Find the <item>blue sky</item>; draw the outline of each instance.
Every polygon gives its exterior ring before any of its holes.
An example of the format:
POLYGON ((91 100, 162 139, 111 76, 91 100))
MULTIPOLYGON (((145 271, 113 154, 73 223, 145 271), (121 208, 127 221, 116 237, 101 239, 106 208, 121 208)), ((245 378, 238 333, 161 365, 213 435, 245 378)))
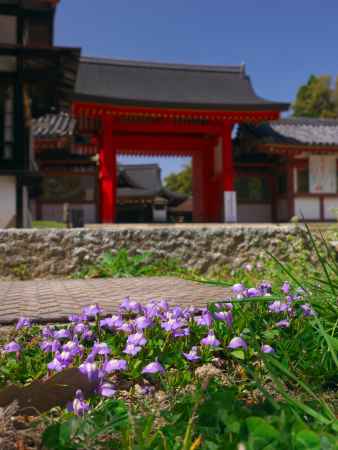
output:
MULTIPOLYGON (((259 95, 272 100, 292 101, 300 85, 306 82, 310 74, 329 74, 335 77, 338 73, 337 43, 338 39, 338 0, 332 0, 243 0, 235 2, 226 0, 62 0, 57 12, 55 41, 57 45, 81 46, 83 55, 92 56, 203 64, 245 64, 256 91, 259 95)), ((181 167, 184 161, 180 159, 160 159, 164 174, 181 167)), ((135 157, 123 160, 136 162, 135 157)))

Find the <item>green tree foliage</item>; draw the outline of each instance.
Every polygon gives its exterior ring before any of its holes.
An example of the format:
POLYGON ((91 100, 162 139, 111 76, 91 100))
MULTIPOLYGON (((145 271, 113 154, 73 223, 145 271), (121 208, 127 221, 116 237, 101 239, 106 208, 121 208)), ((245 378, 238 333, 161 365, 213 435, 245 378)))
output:
POLYGON ((164 179, 164 183, 165 187, 172 191, 186 194, 191 196, 192 192, 192 167, 191 163, 185 165, 181 171, 177 173, 171 173, 164 179))
POLYGON ((299 88, 294 105, 293 103, 294 116, 299 117, 311 117, 334 118, 338 118, 338 76, 334 87, 331 78, 329 75, 318 76, 311 75, 307 83, 299 88))

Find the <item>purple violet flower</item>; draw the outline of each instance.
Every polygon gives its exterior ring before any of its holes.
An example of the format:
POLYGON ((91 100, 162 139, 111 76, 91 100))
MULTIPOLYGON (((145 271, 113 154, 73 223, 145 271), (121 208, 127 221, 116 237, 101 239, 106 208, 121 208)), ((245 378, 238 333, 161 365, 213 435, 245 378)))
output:
POLYGON ((219 312, 215 312, 214 315, 217 320, 225 321, 227 323, 228 327, 231 327, 233 322, 233 316, 231 311, 221 311, 219 312))
POLYGON ((148 364, 148 365, 143 368, 142 373, 148 373, 153 374, 158 373, 162 373, 165 371, 162 365, 157 361, 156 361, 148 364))
POLYGON ((75 325, 73 330, 75 334, 82 334, 87 330, 89 329, 87 325, 81 322, 75 325))
POLYGON ((54 331, 54 338, 57 339, 70 339, 71 335, 70 331, 67 329, 62 329, 54 331))
POLYGON ((288 328, 290 326, 290 322, 287 320, 282 320, 278 322, 277 321, 276 326, 279 328, 288 328))
POLYGON ((21 350, 21 345, 14 341, 11 342, 5 345, 3 351, 6 353, 16 353, 18 354, 21 350))
POLYGON ((281 290, 284 294, 288 294, 289 293, 291 288, 289 282, 287 281, 285 281, 282 286, 281 289, 281 290))
POLYGON ((213 331, 209 331, 208 335, 200 341, 201 345, 208 346, 216 347, 220 345, 220 341, 216 338, 213 331))
POLYGON ((163 299, 161 299, 157 302, 157 306, 163 311, 167 311, 169 309, 169 305, 167 301, 163 299))
POLYGON ((287 302, 282 302, 278 300, 271 303, 268 306, 268 308, 269 312, 274 313, 279 313, 284 312, 288 310, 289 306, 287 302))
POLYGON ((72 358, 69 352, 61 352, 63 353, 58 352, 57 351, 54 358, 47 366, 49 370, 53 370, 57 372, 60 372, 67 368, 72 362, 72 358))
POLYGON ((102 328, 106 328, 110 330, 118 329, 118 328, 122 326, 124 322, 122 317, 118 315, 114 315, 110 317, 102 320, 100 321, 100 325, 102 328))
MULTIPOLYGON (((181 307, 179 306, 173 306, 170 310, 171 317, 172 316, 176 318, 178 318, 182 316, 183 311, 181 307)), ((207 312, 207 309, 206 310, 207 312)))
POLYGON ((94 305, 90 305, 83 308, 83 314, 89 318, 94 317, 94 318, 99 315, 102 314, 103 311, 101 307, 97 304, 92 304, 94 305))
POLYGON ((174 331, 183 327, 184 327, 185 323, 186 322, 178 318, 173 317, 169 317, 167 321, 161 322, 161 328, 162 328, 167 331, 174 331))
POLYGON ((235 349, 242 348, 246 350, 247 348, 247 344, 244 339, 243 339, 240 337, 236 337, 232 338, 228 346, 229 349, 235 349))
POLYGON ((258 289, 254 288, 249 288, 247 291, 247 296, 250 297, 256 297, 261 295, 261 294, 258 289))
POLYGON ((142 330, 151 327, 153 324, 152 320, 149 318, 145 316, 140 316, 136 318, 134 322, 135 325, 137 330, 142 330))
POLYGON ((101 384, 100 384, 98 388, 97 389, 98 394, 102 396, 103 397, 111 398, 112 397, 116 394, 116 391, 111 383, 106 382, 101 384))
POLYGON ((156 302, 150 302, 143 307, 143 312, 145 316, 149 319, 153 319, 159 316, 161 311, 161 309, 156 302))
POLYGON ((244 290, 244 287, 242 283, 238 283, 234 285, 233 284, 232 291, 235 294, 242 294, 244 290))
POLYGON ((70 352, 73 357, 78 355, 82 355, 84 350, 82 345, 79 345, 77 338, 75 336, 74 340, 70 341, 69 341, 62 346, 62 350, 70 352))
POLYGON ((188 361, 194 362, 200 360, 200 356, 198 356, 197 351, 197 347, 195 346, 193 347, 192 347, 189 353, 184 353, 183 351, 183 354, 188 361))
POLYGON ((265 344, 261 346, 261 352, 264 353, 274 353, 275 351, 275 349, 269 345, 267 344, 265 344))
POLYGON ((189 327, 185 327, 185 328, 174 330, 172 333, 173 337, 177 338, 178 337, 185 337, 190 335, 190 331, 189 327))
POLYGON ((69 412, 73 412, 74 414, 78 416, 82 416, 89 411, 90 407, 88 403, 84 401, 84 397, 82 392, 81 390, 77 390, 75 395, 75 399, 72 402, 68 403, 67 408, 69 412))
POLYGON ((254 269, 253 268, 252 264, 248 263, 244 265, 244 267, 245 271, 250 272, 254 269))
POLYGON ((129 296, 122 301, 120 308, 128 312, 139 313, 141 313, 142 312, 142 308, 141 304, 133 300, 130 300, 129 296))
POLYGON ((263 294, 264 295, 270 295, 272 292, 272 287, 271 283, 269 283, 265 281, 264 281, 260 284, 259 288, 263 294))
POLYGON ((115 371, 120 371, 127 370, 128 364, 126 360, 120 359, 111 359, 104 364, 103 369, 106 374, 109 374, 115 371))
POLYGON ((204 315, 194 317, 195 322, 200 326, 205 326, 209 327, 212 325, 213 319, 213 318, 210 312, 207 312, 203 314, 204 315))
POLYGON ((107 355, 111 353, 111 350, 109 346, 105 343, 101 343, 95 342, 92 349, 92 353, 93 353, 97 355, 107 355))
POLYGON ((127 322, 124 322, 119 328, 118 326, 118 331, 121 331, 127 334, 133 333, 134 332, 134 328, 132 324, 127 322))
POLYGON ((80 372, 88 377, 89 381, 97 381, 99 377, 99 372, 96 363, 85 362, 79 366, 79 370, 80 372))
POLYGON ((62 351, 57 353, 56 358, 66 367, 68 367, 72 362, 74 357, 70 351, 64 351, 64 350, 62 351))
POLYGON ((233 303, 229 302, 228 302, 224 304, 225 308, 229 311, 232 311, 234 306, 233 307, 233 303))
POLYGON ((91 351, 87 356, 87 357, 84 362, 89 363, 94 363, 97 355, 96 354, 95 352, 91 351))
POLYGON ((127 344, 130 344, 138 346, 143 346, 147 343, 147 339, 144 336, 142 332, 137 332, 137 333, 129 335, 127 339, 127 344))
POLYGON ((310 316, 314 316, 315 314, 314 310, 312 308, 309 304, 303 304, 299 306, 302 310, 305 317, 310 316))
POLYGON ((189 319, 196 314, 196 307, 192 306, 189 307, 184 309, 182 314, 183 318, 187 320, 189 319))
POLYGON ((31 323, 30 319, 25 317, 20 317, 16 325, 16 330, 19 330, 23 328, 29 328, 31 327, 31 323))
POLYGON ((48 326, 43 327, 42 332, 42 337, 47 338, 53 338, 54 334, 54 331, 50 326, 46 325, 48 326))
POLYGON ((86 341, 91 341, 95 339, 96 338, 95 334, 90 328, 86 327, 83 332, 82 335, 82 339, 86 341))
POLYGON ((123 349, 123 353, 133 356, 134 356, 139 353, 142 349, 142 347, 134 345, 135 344, 127 344, 124 350, 123 349))
POLYGON ((42 351, 47 353, 50 352, 54 353, 60 350, 61 346, 61 343, 57 340, 48 341, 50 340, 45 340, 41 342, 39 346, 42 351))
POLYGON ((76 314, 70 314, 68 317, 68 321, 73 323, 77 323, 81 322, 82 318, 80 315, 76 314))

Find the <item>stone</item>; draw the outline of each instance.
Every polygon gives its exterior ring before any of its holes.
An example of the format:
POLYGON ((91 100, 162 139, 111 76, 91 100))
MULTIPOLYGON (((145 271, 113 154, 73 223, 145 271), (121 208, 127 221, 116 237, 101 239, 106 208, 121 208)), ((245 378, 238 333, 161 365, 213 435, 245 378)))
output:
POLYGON ((114 225, 110 228, 97 228, 50 230, 0 230, 0 277, 17 277, 20 271, 11 269, 19 266, 25 267, 25 277, 67 277, 80 270, 86 264, 97 261, 107 252, 114 254, 125 248, 131 256, 150 251, 153 259, 174 258, 184 267, 192 268, 202 273, 223 269, 225 264, 235 267, 255 260, 266 248, 278 258, 285 258, 293 248, 301 249, 309 248, 308 238, 302 227, 265 225, 209 225, 185 224, 181 225, 152 226, 114 225))

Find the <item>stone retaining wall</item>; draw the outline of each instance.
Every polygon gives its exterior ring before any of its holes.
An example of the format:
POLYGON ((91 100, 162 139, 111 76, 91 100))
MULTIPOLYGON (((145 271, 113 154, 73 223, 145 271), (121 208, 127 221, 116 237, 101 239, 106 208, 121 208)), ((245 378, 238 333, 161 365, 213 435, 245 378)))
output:
POLYGON ((179 259, 182 265, 206 273, 227 265, 236 267, 254 260, 266 250, 283 259, 291 252, 295 252, 306 245, 307 240, 303 228, 291 225, 280 226, 268 225, 247 226, 231 225, 213 225, 137 226, 111 226, 81 229, 59 230, 0 230, 0 277, 32 278, 61 277, 68 276, 79 270, 86 264, 95 263, 106 251, 116 252, 124 247, 131 255, 149 250, 157 258, 171 257, 179 259))

